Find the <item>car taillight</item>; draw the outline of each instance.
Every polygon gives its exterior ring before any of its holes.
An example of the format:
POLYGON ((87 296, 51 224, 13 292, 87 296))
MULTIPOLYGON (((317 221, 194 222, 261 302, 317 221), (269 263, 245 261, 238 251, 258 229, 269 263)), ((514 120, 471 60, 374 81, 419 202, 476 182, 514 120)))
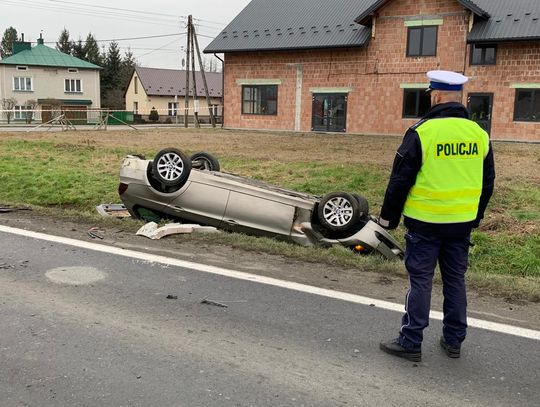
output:
POLYGON ((118 187, 118 191, 119 195, 120 195, 124 194, 127 190, 128 188, 128 184, 122 183, 120 183, 118 187))

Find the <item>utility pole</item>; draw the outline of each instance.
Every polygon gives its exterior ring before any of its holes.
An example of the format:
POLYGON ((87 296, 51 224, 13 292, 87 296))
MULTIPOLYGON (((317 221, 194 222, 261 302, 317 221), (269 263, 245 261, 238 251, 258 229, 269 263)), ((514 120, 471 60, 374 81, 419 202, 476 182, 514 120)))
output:
POLYGON ((205 93, 211 121, 212 127, 215 128, 216 126, 216 122, 213 110, 211 107, 211 103, 208 88, 205 72, 205 69, 203 64, 196 33, 194 26, 192 24, 192 30, 191 30, 194 41, 199 63, 200 71, 202 76, 205 93))
POLYGON ((198 116, 198 106, 196 78, 195 64, 194 49, 194 43, 195 29, 192 21, 191 23, 192 24, 191 29, 191 33, 190 44, 193 55, 191 60, 192 64, 193 86, 193 99, 194 119, 194 123, 196 128, 200 128, 198 116))
POLYGON ((190 72, 190 64, 191 50, 190 46, 192 21, 192 17, 190 14, 188 17, 187 30, 188 28, 187 39, 187 47, 186 54, 187 52, 186 63, 186 76, 185 97, 185 101, 184 122, 184 128, 188 128, 189 111, 189 107, 190 79, 189 80, 190 72))

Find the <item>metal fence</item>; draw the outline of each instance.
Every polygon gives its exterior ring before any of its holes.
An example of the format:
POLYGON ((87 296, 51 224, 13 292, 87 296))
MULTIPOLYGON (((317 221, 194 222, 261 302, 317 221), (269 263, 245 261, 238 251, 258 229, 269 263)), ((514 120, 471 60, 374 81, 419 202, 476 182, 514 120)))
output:
MULTIPOLYGON (((128 124, 184 124, 184 108, 170 109, 155 109, 142 113, 126 110, 98 109, 82 107, 78 110, 71 107, 65 108, 60 107, 51 109, 25 109, 17 108, 6 110, 0 110, 0 124, 4 126, 8 125, 21 126, 19 125, 34 126, 42 124, 53 123, 58 120, 62 119, 74 126, 81 125, 96 125, 103 124, 105 119, 107 124, 113 125, 128 124)), ((211 108, 217 123, 222 123, 222 118, 223 106, 215 105, 211 107, 206 106, 195 109, 192 107, 188 109, 188 123, 194 123, 196 113, 200 124, 210 123, 210 110, 211 108)))

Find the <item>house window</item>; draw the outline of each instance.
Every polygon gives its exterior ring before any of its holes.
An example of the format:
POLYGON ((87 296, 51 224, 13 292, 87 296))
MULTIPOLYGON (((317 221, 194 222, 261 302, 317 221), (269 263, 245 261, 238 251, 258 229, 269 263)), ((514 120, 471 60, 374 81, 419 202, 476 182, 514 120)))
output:
POLYGON ((219 110, 219 105, 213 104, 211 104, 209 109, 215 118, 216 116, 217 118, 219 110))
POLYGON ((438 26, 420 26, 418 27, 409 27, 408 30, 407 56, 435 56, 437 48, 437 40, 438 26))
POLYGON ((26 66, 17 66, 16 69, 20 71, 27 71, 28 69, 28 67, 26 66))
POLYGON ((134 94, 138 94, 138 79, 135 75, 134 80, 134 94))
POLYGON ((31 106, 15 106, 14 109, 14 119, 17 120, 24 120, 31 117, 32 115, 33 117, 33 113, 31 112, 32 108, 31 106))
POLYGON ((277 85, 246 85, 242 87, 242 114, 265 115, 277 115, 277 103, 278 89, 277 85))
POLYGON ((14 77, 13 86, 13 90, 16 91, 33 91, 33 82, 31 77, 14 77))
POLYGON ((177 113, 178 103, 174 102, 169 102, 168 105, 168 115, 171 116, 177 116, 177 113))
POLYGON ((517 89, 516 93, 514 115, 514 121, 521 121, 540 122, 540 89, 517 89))
POLYGON ((428 111, 431 107, 431 98, 430 94, 423 89, 404 89, 403 118, 420 118, 424 116, 428 111))
POLYGON ((81 79, 65 79, 65 92, 68 93, 82 93, 81 79))
POLYGON ((71 73, 78 73, 78 69, 76 68, 68 68, 68 72, 71 73))
POLYGON ((133 112, 134 114, 138 114, 138 102, 133 102, 133 112))
POLYGON ((470 65, 496 65, 496 53, 497 49, 496 45, 492 44, 471 44, 470 65))

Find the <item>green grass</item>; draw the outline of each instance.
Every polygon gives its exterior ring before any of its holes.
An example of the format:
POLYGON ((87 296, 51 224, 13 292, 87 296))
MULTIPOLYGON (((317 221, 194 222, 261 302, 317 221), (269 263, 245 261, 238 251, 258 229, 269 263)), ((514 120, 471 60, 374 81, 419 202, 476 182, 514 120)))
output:
POLYGON ((478 232, 473 232, 473 238, 474 246, 471 251, 471 268, 472 272, 478 272, 481 270, 489 271, 490 274, 516 276, 517 277, 540 277, 540 236, 536 235, 511 235, 499 233, 495 234, 489 234, 478 232))
MULTIPOLYGON (((28 204, 43 208, 61 208, 79 216, 92 217, 98 204, 120 202, 117 193, 119 167, 122 159, 128 153, 145 153, 150 158, 156 151, 135 150, 129 147, 99 147, 89 144, 76 144, 11 139, 0 141, 0 204, 28 204)), ((532 181, 524 179, 499 183, 489 208, 483 229, 473 233, 474 246, 470 257, 469 284, 492 293, 521 296, 538 301, 540 297, 540 188, 532 181)), ((222 169, 295 190, 319 195, 338 190, 354 192, 364 195, 373 206, 372 213, 377 214, 379 209, 372 204, 382 202, 389 174, 388 169, 375 164, 328 162, 282 162, 275 160, 266 161, 236 156, 233 152, 219 155, 222 169)), ((307 261, 323 262, 370 271, 380 270, 403 274, 403 266, 399 263, 389 263, 376 256, 358 256, 341 247, 328 249, 306 248, 270 239, 261 239, 235 234, 224 234, 217 236, 195 237, 191 239, 206 239, 244 249, 289 256, 307 261)), ((404 228, 400 227, 393 235, 403 243, 404 228)))
POLYGON ((235 159, 224 158, 222 162, 222 167, 260 180, 287 188, 317 195, 323 195, 329 191, 345 191, 362 194, 367 198, 369 202, 379 201, 384 194, 388 176, 387 172, 373 165, 341 165, 305 162, 289 163, 282 163, 274 161, 263 163, 255 160, 235 159))
MULTIPOLYGON (((90 147, 78 147, 66 145, 57 145, 47 142, 32 142, 19 141, 2 143, 2 148, 0 154, 0 201, 16 203, 23 203, 40 206, 50 206, 75 207, 87 210, 102 202, 114 202, 119 199, 116 192, 118 183, 118 166, 111 168, 108 161, 103 162, 103 151, 90 147)), ((119 162, 124 154, 110 153, 119 162)))

